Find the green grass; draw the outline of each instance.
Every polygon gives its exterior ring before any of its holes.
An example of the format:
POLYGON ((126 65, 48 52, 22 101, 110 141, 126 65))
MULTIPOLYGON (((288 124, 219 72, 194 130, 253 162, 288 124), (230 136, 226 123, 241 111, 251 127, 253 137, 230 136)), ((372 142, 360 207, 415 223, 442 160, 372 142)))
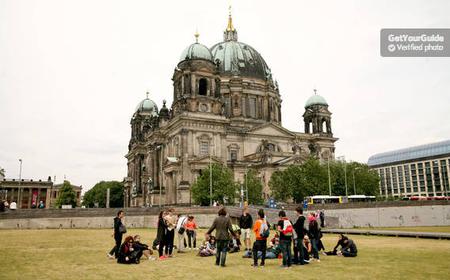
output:
MULTIPOLYGON (((359 253, 358 258, 347 258, 332 256, 321 256, 321 262, 287 270, 279 268, 280 260, 268 260, 265 268, 251 268, 251 259, 243 259, 240 253, 228 255, 227 267, 221 268, 213 265, 214 257, 203 258, 195 256, 194 251, 184 254, 177 254, 175 258, 164 261, 143 261, 138 265, 122 265, 106 258, 106 254, 114 243, 110 230, 95 230, 69 229, 67 230, 0 230, 0 251, 1 259, 0 274, 2 279, 196 279, 330 279, 447 279, 450 274, 450 241, 407 238, 375 237, 371 236, 351 236, 358 245, 359 253)), ((145 229, 130 229, 129 234, 140 234, 144 242, 151 243, 155 235, 155 230, 145 229)), ((336 235, 325 235, 323 240, 326 248, 330 250, 336 241, 336 235)), ((200 233, 199 240, 204 236, 200 233)))
POLYGON ((433 232, 446 233, 450 233, 450 226, 423 226, 421 227, 374 227, 370 228, 364 227, 366 228, 354 228, 357 229, 378 230, 385 230, 400 231, 421 232, 433 232))

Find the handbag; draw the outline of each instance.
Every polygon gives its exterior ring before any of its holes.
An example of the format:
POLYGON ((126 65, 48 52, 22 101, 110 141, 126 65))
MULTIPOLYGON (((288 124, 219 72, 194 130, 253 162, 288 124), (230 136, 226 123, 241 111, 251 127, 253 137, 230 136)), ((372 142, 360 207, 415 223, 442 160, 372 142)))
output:
POLYGON ((178 231, 178 232, 180 235, 184 234, 185 230, 185 228, 184 227, 180 227, 178 231))
POLYGON ((123 234, 127 232, 126 226, 123 224, 122 223, 119 227, 119 233, 123 234))

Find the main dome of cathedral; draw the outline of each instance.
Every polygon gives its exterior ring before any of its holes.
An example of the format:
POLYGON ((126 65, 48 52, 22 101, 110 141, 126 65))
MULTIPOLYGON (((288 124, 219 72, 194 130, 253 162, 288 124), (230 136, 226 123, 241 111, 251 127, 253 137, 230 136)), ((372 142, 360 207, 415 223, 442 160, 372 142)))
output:
POLYGON ((213 56, 213 60, 218 64, 219 71, 224 74, 233 75, 244 76, 258 78, 265 80, 271 80, 272 76, 271 71, 267 64, 259 52, 249 45, 238 41, 237 38, 237 32, 232 23, 232 19, 230 14, 227 28, 224 33, 224 41, 216 44, 210 49, 213 56))

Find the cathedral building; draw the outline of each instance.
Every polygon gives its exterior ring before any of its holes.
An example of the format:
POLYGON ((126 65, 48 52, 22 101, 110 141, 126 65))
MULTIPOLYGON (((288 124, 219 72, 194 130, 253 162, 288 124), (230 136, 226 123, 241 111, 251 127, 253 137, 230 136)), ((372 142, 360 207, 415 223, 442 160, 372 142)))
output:
POLYGON ((139 103, 131 120, 131 137, 126 157, 128 161, 128 173, 125 179, 125 206, 130 207, 166 204, 182 204, 191 203, 191 187, 203 170, 207 170, 212 162, 227 166, 232 170, 236 181, 243 183, 247 172, 250 168, 256 170, 263 185, 263 193, 265 200, 271 196, 269 181, 273 172, 293 164, 302 162, 311 155, 323 160, 334 159, 335 141, 331 127, 331 113, 324 98, 315 93, 306 101, 303 116, 303 122, 299 124, 299 130, 304 128, 304 132, 293 132, 283 127, 281 108, 282 101, 277 82, 273 80, 271 71, 262 56, 250 45, 238 41, 238 35, 230 15, 222 41, 209 48, 199 43, 196 33, 196 42, 185 48, 173 73, 173 102, 169 109, 164 100, 161 109, 148 97, 139 103))

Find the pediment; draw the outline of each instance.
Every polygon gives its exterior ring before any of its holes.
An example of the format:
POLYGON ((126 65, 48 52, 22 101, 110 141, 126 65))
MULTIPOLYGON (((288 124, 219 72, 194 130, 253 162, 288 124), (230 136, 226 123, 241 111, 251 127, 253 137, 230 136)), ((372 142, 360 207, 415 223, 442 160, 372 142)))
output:
POLYGON ((253 128, 248 131, 249 134, 254 134, 272 136, 274 136, 291 137, 296 135, 292 132, 278 125, 271 123, 268 124, 266 124, 256 127, 253 128))

